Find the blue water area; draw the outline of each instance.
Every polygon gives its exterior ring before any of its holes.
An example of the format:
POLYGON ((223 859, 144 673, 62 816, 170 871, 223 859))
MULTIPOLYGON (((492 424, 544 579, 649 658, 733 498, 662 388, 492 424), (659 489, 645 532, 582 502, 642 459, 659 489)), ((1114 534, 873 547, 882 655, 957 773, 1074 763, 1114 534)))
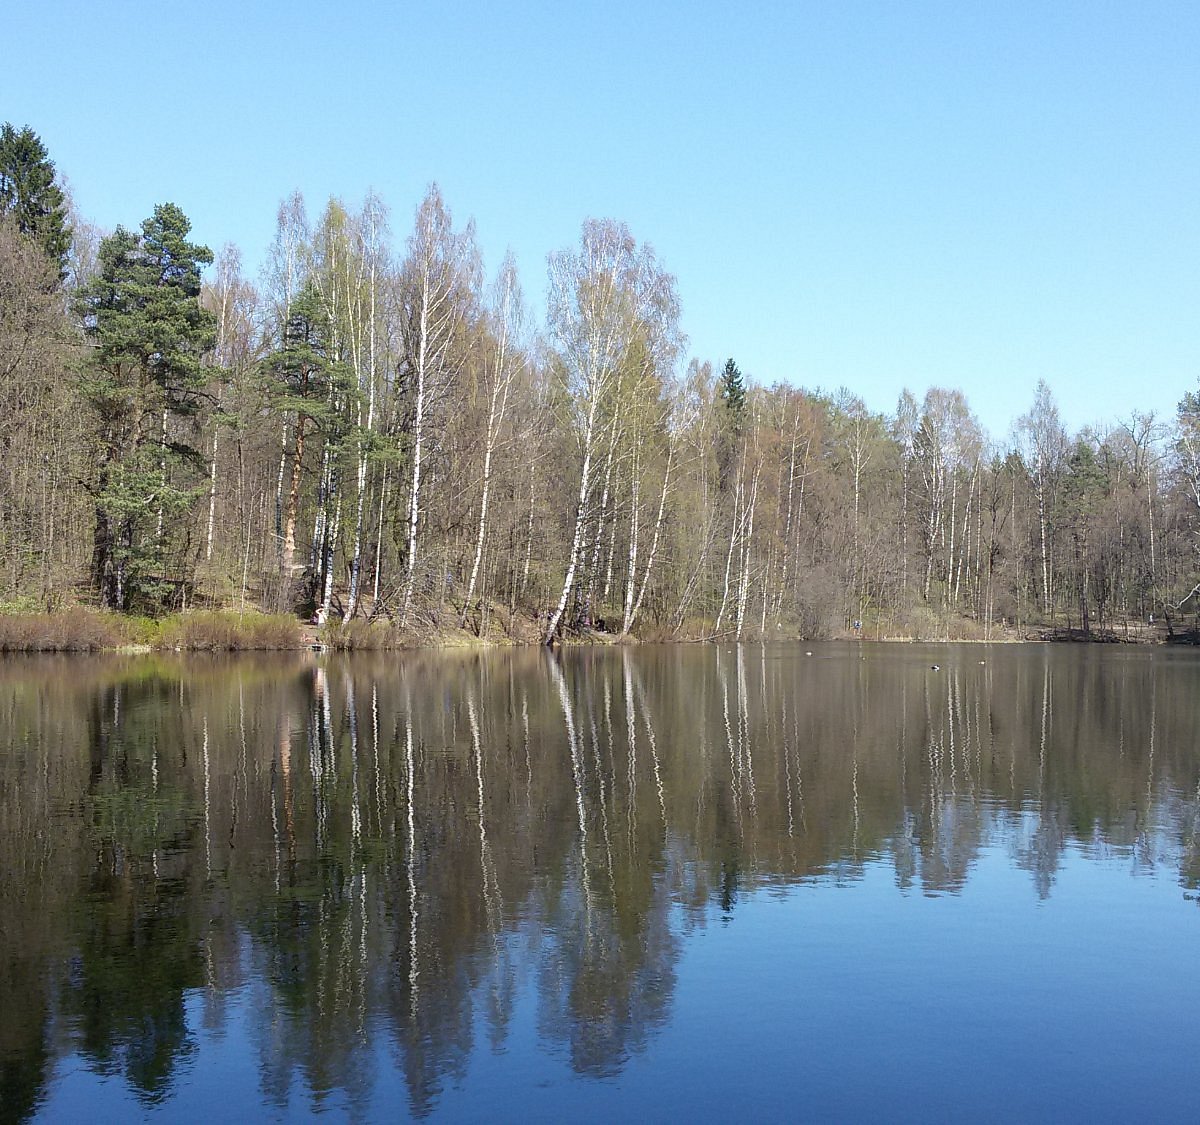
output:
POLYGON ((407 661, 24 662, 0 668, 0 797, 3 1119, 56 1121, 429 1120, 1193 1121, 1195 1117, 1200 779, 1195 660, 1172 653, 980 646, 812 645, 413 658, 407 661))

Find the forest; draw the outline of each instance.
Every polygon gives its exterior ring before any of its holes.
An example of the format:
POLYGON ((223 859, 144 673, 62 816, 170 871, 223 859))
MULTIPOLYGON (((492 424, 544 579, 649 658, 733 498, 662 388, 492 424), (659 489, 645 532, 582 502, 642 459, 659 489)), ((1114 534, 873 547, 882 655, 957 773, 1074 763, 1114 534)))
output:
POLYGON ((353 206, 334 198, 317 210, 296 193, 281 202, 268 258, 258 276, 248 276, 235 246, 194 243, 186 212, 171 202, 107 235, 77 212, 40 137, 8 123, 0 130, 0 613, 50 613, 74 605, 150 617, 201 607, 296 615, 334 631, 385 629, 390 637, 431 637, 455 630, 482 638, 547 641, 564 636, 730 638, 843 636, 986 639, 1034 635, 1131 636, 1153 621, 1180 635, 1195 626, 1200 576, 1200 390, 1187 391, 1171 419, 1131 410, 1126 419, 1068 434, 1046 383, 1004 437, 986 434, 960 389, 904 391, 891 414, 872 413, 852 389, 808 389, 743 374, 735 359, 689 357, 676 280, 650 247, 618 220, 585 220, 576 243, 549 254, 546 309, 529 306, 511 257, 486 274, 472 222, 457 220, 434 184, 407 220, 373 194, 353 206))

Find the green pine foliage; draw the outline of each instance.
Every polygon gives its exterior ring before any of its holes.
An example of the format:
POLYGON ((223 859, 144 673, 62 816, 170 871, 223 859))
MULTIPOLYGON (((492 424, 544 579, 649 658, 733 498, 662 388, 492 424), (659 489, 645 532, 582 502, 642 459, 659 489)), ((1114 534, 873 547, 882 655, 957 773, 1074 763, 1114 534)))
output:
POLYGON ((335 360, 330 318, 315 286, 309 281, 292 302, 284 328, 282 346, 266 358, 261 367, 261 376, 265 393, 272 409, 281 414, 291 413, 303 420, 304 426, 328 434, 339 429, 342 413, 338 408, 340 397, 352 390, 352 377, 345 365, 335 360))
POLYGON ((20 231, 34 239, 41 247, 48 258, 58 266, 60 277, 65 276, 65 267, 71 240, 71 230, 68 224, 65 197, 55 178, 55 167, 39 137, 27 126, 19 130, 6 121, 0 128, 0 217, 11 216, 20 231))
POLYGON ((203 459, 191 443, 188 422, 205 402, 206 375, 200 361, 215 343, 215 320, 200 304, 201 267, 212 262, 212 252, 187 240, 191 224, 176 204, 163 204, 143 223, 140 235, 120 228, 100 245, 100 273, 80 297, 79 308, 92 347, 81 381, 96 427, 97 461, 93 486, 96 516, 91 577, 104 607, 126 610, 134 603, 153 607, 187 582, 186 565, 176 556, 172 575, 168 565, 178 553, 176 530, 199 494, 203 459))

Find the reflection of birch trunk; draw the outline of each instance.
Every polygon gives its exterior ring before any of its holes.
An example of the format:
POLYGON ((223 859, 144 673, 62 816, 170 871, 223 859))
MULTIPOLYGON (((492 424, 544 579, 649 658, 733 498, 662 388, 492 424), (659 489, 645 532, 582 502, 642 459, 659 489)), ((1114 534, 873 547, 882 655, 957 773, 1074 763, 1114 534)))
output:
POLYGON ((347 672, 343 677, 350 742, 351 768, 351 832, 354 849, 355 863, 359 861, 362 838, 362 816, 359 781, 359 743, 356 700, 353 677, 347 672))
POLYGON ((326 673, 324 667, 318 666, 314 671, 314 684, 316 719, 312 752, 310 756, 313 781, 316 839, 318 849, 324 848, 328 832, 328 810, 329 788, 328 776, 335 773, 333 746, 331 706, 326 673))
POLYGON ((637 758, 636 714, 634 704, 631 662, 628 647, 622 649, 622 664, 625 714, 629 749, 628 774, 628 828, 631 845, 634 841, 634 832, 637 790, 636 772, 637 758))
POLYGON ((486 806, 480 730, 473 690, 469 688, 467 697, 468 717, 471 730, 473 754, 476 775, 480 844, 481 885, 488 928, 494 944, 498 946, 501 916, 501 900, 495 865, 487 833, 486 818, 486 806))
POLYGON ((205 849, 206 880, 211 882, 212 874, 211 835, 211 779, 209 747, 208 719, 206 714, 203 720, 203 770, 205 849))
MULTIPOLYGON (((289 862, 295 859, 295 838, 294 803, 291 776, 291 732, 290 717, 286 712, 280 714, 278 734, 278 758, 283 791, 284 820, 289 862)), ((276 890, 279 890, 279 871, 277 862, 276 881, 276 890)))
POLYGON ((650 751, 654 777, 664 832, 669 828, 665 798, 665 790, 662 776, 661 765, 646 691, 639 672, 636 679, 642 719, 646 730, 648 746, 650 751))
MULTIPOLYGON (((592 700, 589 691, 589 712, 594 764, 596 768, 597 792, 601 818, 601 833, 604 844, 610 890, 614 901, 616 900, 615 872, 608 812, 609 783, 605 780, 611 778, 611 770, 605 768, 601 758, 600 745, 592 700)), ((604 684, 604 725, 608 740, 609 762, 611 767, 614 760, 611 715, 611 688, 606 669, 604 684)))
POLYGON ((350 937, 357 936, 357 966, 347 966, 347 972, 353 972, 357 1000, 356 1017, 356 1028, 361 1034, 366 1022, 366 983, 368 972, 368 963, 366 937, 367 922, 366 871, 362 853, 362 808, 359 775, 359 736, 356 697, 352 675, 345 673, 343 681, 345 691, 351 762, 351 812, 352 864, 353 878, 352 882, 353 908, 346 916, 346 928, 356 921, 356 935, 347 934, 346 949, 348 958, 353 950, 350 937))
POLYGON ((414 800, 414 749, 411 694, 406 684, 405 694, 405 796, 407 823, 405 847, 405 866, 408 889, 409 923, 409 965, 410 1017, 415 1027, 417 1018, 419 966, 418 961, 418 899, 415 867, 416 831, 414 800))
POLYGON ((724 726, 729 757, 731 790, 734 809, 740 835, 742 826, 741 815, 740 766, 730 716, 728 680, 720 650, 716 654, 716 667, 721 690, 724 726))
POLYGON ((556 659, 548 654, 546 658, 555 684, 564 716, 570 750, 580 844, 581 878, 587 912, 590 918, 592 904, 587 852, 587 828, 584 802, 582 762, 573 707, 562 670, 556 659))
POLYGON ((380 765, 379 744, 379 724, 378 683, 373 681, 372 686, 371 711, 372 733, 372 754, 373 786, 375 801, 375 830, 381 837, 383 833, 383 788, 380 765))
POLYGON ((749 797, 752 817, 756 815, 756 792, 751 750, 750 725, 744 648, 739 645, 736 651, 738 701, 738 730, 739 760, 746 782, 746 791, 749 797))

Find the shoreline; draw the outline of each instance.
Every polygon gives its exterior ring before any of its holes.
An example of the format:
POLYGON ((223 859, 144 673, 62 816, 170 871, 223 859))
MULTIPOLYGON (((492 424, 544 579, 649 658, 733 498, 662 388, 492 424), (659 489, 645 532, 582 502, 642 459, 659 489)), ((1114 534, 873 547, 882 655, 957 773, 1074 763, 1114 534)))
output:
MULTIPOLYGON (((125 655, 178 652, 364 652, 542 647, 537 618, 514 614, 502 629, 492 628, 484 636, 457 626, 434 625, 426 630, 402 630, 389 623, 354 621, 319 627, 286 615, 270 615, 256 611, 216 610, 191 611, 154 620, 77 607, 49 614, 0 614, 0 654, 103 653, 125 655)), ((1144 646, 1196 645, 1196 630, 1166 632, 1165 627, 1130 622, 1085 634, 1081 630, 1042 624, 1018 632, 1008 627, 993 637, 948 635, 976 629, 971 619, 961 619, 941 637, 888 632, 872 636, 873 628, 820 639, 785 633, 746 633, 740 643, 820 643, 826 641, 880 644, 1114 644, 1144 646)), ((731 634, 706 635, 698 621, 694 629, 669 635, 652 629, 649 635, 635 636, 589 630, 566 634, 551 646, 575 648, 632 644, 739 644, 731 634)))

